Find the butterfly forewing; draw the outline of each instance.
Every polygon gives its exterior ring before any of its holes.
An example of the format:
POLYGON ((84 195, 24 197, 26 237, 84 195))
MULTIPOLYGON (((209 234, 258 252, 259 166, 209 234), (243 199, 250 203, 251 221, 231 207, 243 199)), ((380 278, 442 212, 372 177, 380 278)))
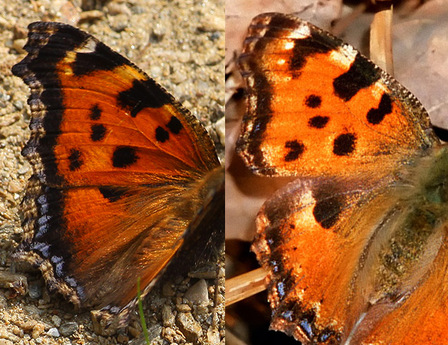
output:
POLYGON ((239 152, 254 171, 269 175, 350 175, 367 172, 381 159, 382 171, 386 174, 395 169, 397 162, 404 162, 418 150, 424 150, 438 141, 434 134, 428 131, 430 123, 426 112, 416 98, 352 47, 323 31, 293 16, 267 13, 257 16, 252 22, 239 63, 248 85, 248 111, 243 121, 243 133, 239 141, 239 152))

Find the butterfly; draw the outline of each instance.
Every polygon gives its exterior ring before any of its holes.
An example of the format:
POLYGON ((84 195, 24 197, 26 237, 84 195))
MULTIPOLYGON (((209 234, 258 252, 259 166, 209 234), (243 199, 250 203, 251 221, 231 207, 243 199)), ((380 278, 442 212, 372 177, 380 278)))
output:
POLYGON ((29 262, 40 269, 50 290, 59 292, 79 309, 96 309, 98 319, 109 321, 115 315, 122 325, 136 304, 137 284, 139 278, 142 297, 148 293, 176 253, 200 238, 206 229, 206 239, 214 227, 216 239, 223 239, 224 175, 211 138, 198 120, 159 85, 128 60, 85 32, 66 24, 50 22, 36 22, 29 25, 28 41, 24 48, 29 54, 12 69, 14 75, 21 77, 32 91, 28 100, 31 110, 31 137, 21 153, 32 163, 33 170, 22 205, 24 237, 14 255, 16 259, 29 262))
POLYGON ((252 248, 262 266, 267 269, 268 298, 272 308, 271 329, 283 331, 305 344, 446 344, 448 337, 448 250, 447 242, 448 194, 448 147, 439 140, 422 105, 409 91, 352 47, 326 32, 292 15, 276 13, 265 13, 253 18, 238 62, 247 86, 247 110, 236 149, 252 172, 265 176, 288 176, 297 178, 277 191, 264 203, 256 219, 257 233, 252 248))

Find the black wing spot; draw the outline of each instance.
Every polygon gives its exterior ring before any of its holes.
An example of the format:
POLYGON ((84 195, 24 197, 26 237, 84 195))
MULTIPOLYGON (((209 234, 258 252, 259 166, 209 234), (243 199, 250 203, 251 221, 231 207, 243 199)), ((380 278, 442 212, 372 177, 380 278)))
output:
POLYGON ((136 149, 128 146, 120 146, 115 149, 115 150, 113 154, 112 163, 113 163, 113 167, 120 168, 124 168, 129 166, 137 162, 138 158, 137 154, 136 153, 136 149))
POLYGON ((380 101, 378 108, 372 108, 368 111, 367 116, 367 121, 371 124, 376 125, 382 122, 386 115, 390 114, 392 111, 392 101, 389 95, 385 94, 383 94, 380 101))
POLYGON ((112 187, 107 186, 103 186, 98 188, 103 197, 107 199, 111 202, 115 202, 121 199, 126 192, 126 189, 122 188, 112 187))
POLYGON ((310 118, 308 122, 308 124, 309 126, 314 128, 321 129, 325 127, 329 121, 330 118, 327 116, 315 116, 311 118, 310 118))
POLYGON ((175 134, 179 134, 180 130, 183 128, 182 124, 177 117, 173 116, 172 116, 167 126, 171 133, 175 134))
POLYGON ((307 97, 305 100, 305 104, 307 107, 314 108, 319 108, 321 105, 322 99, 320 96, 312 94, 312 95, 307 96, 307 97))
POLYGON ((356 144, 356 137, 354 134, 350 133, 340 134, 334 141, 333 146, 333 153, 339 156, 346 156, 353 152, 355 150, 356 144))
POLYGON ((145 80, 133 80, 133 86, 127 90, 123 91, 118 94, 117 102, 119 106, 130 111, 130 116, 135 118, 141 110, 145 108, 159 108, 166 104, 172 103, 174 101, 171 96, 167 93, 152 79, 145 80))
POLYGON ((105 126, 101 124, 95 124, 91 126, 91 137, 92 141, 100 141, 105 137, 106 131, 107 131, 105 126))
POLYGON ((285 144, 285 148, 289 148, 289 152, 285 155, 284 161, 288 162, 296 160, 302 155, 305 150, 305 146, 303 143, 296 140, 292 140, 294 141, 287 141, 285 144))
POLYGON ((78 170, 84 163, 82 159, 82 155, 80 151, 76 149, 71 149, 70 152, 70 154, 68 158, 70 163, 69 165, 69 169, 72 171, 78 170))
POLYGON ((163 143, 169 139, 169 134, 166 130, 159 126, 156 129, 156 131, 155 136, 157 141, 163 143))
POLYGON ((355 58, 348 71, 345 73, 334 79, 333 84, 334 92, 336 96, 347 102, 361 90, 374 84, 381 76, 380 72, 376 66, 358 53, 355 58))
POLYGON ((91 120, 99 120, 101 116, 102 112, 102 111, 98 104, 96 104, 90 109, 90 113, 89 116, 91 120))
POLYGON ((338 195, 328 196, 328 191, 316 191, 313 195, 316 201, 313 211, 314 219, 325 229, 330 229, 336 224, 340 217, 344 204, 344 199, 338 195))

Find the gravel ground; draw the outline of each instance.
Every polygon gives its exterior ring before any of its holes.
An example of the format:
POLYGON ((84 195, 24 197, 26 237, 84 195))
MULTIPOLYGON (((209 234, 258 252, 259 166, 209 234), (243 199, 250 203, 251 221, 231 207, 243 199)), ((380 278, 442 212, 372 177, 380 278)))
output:
MULTIPOLYGON (((20 79, 12 76, 10 68, 22 58, 28 23, 39 20, 61 21, 77 26, 93 35, 134 62, 161 84, 199 118, 205 125, 216 144, 220 157, 224 157, 224 0, 148 1, 84 1, 79 6, 73 5, 77 1, 49 0, 24 1, 20 0, 0 0, 0 79, 0 299, 0 345, 21 344, 142 344, 139 323, 134 321, 128 335, 102 337, 93 333, 89 313, 74 314, 72 306, 54 294, 49 297, 39 273, 14 270, 8 257, 21 238, 21 232, 18 207, 32 169, 19 153, 29 135, 27 99, 29 90, 20 79)), ((213 302, 216 275, 213 269, 203 280, 196 276, 166 278, 152 291, 145 301, 146 318, 152 344, 224 344, 224 267, 221 259, 219 270, 219 291, 217 307, 213 302), (217 313, 217 322, 212 322, 212 311, 217 313)))

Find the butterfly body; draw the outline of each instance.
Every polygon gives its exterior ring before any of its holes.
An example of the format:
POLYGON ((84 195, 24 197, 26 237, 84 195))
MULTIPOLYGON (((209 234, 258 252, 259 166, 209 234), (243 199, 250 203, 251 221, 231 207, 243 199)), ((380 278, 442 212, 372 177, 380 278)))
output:
POLYGON ((279 190, 265 202, 257 217, 257 234, 252 248, 261 264, 268 269, 269 300, 273 311, 271 328, 284 331, 306 344, 444 344, 448 336, 446 325, 448 321, 446 290, 448 257, 446 244, 448 151, 433 132, 426 111, 412 94, 353 48, 327 33, 293 16, 267 12, 253 19, 240 60, 240 66, 248 87, 248 106, 237 148, 247 165, 256 173, 269 176, 294 176, 298 178, 279 190))

